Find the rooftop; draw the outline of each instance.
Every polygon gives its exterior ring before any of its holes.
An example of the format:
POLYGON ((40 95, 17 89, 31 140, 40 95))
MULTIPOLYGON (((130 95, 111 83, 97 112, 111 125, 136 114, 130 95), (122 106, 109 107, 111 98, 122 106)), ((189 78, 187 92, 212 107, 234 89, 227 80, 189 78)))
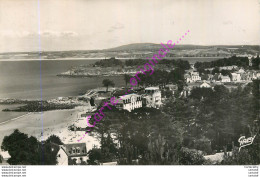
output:
POLYGON ((10 153, 9 155, 8 151, 1 151, 0 154, 3 158, 3 159, 7 159, 11 158, 10 153))
POLYGON ((128 94, 124 96, 120 96, 121 99, 122 97, 122 100, 128 99, 132 97, 133 96, 140 96, 140 95, 133 93, 129 94, 128 94))
POLYGON ((86 143, 74 143, 70 144, 65 144, 61 146, 60 147, 64 150, 68 157, 73 157, 86 156, 87 154, 86 143))
POLYGON ((159 90, 159 87, 148 87, 146 88, 144 89, 146 90, 159 90))

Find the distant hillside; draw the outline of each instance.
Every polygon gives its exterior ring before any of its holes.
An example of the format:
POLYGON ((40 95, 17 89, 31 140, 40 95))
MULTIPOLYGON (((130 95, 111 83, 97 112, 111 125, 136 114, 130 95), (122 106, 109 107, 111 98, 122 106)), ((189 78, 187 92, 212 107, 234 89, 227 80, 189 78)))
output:
MULTIPOLYGON (((195 45, 184 45, 178 44, 173 48, 178 49, 183 49, 187 50, 196 49, 222 49, 241 50, 254 50, 259 52, 260 50, 260 45, 215 45, 211 46, 195 45)), ((153 50, 162 48, 161 44, 149 43, 135 43, 131 44, 123 45, 118 47, 102 50, 105 51, 118 51, 137 50, 153 50)))
MULTIPOLYGON (((106 51, 120 51, 137 50, 153 50, 162 48, 162 46, 161 44, 149 43, 132 43, 134 44, 129 44, 120 46, 118 47, 107 49, 103 50, 106 51)), ((209 48, 209 46, 190 45, 176 45, 175 48, 182 49, 190 49, 205 48, 209 48)))
MULTIPOLYGON (((69 58, 74 59, 79 58, 83 59, 88 58, 103 59, 115 57, 115 58, 128 59, 143 59, 147 57, 151 57, 155 53, 157 53, 160 48, 162 48, 161 44, 147 43, 135 43, 133 44, 124 45, 117 47, 108 49, 100 50, 95 50, 61 51, 54 51, 32 52, 20 52, 4 53, 0 54, 0 59, 37 59, 41 56, 41 59, 60 59, 69 58)), ((195 57, 216 57, 220 58, 229 57, 236 55, 255 55, 260 53, 260 46, 254 45, 218 45, 213 46, 191 45, 182 45, 178 44, 168 52, 166 58, 180 58, 184 57, 188 58, 195 57)))

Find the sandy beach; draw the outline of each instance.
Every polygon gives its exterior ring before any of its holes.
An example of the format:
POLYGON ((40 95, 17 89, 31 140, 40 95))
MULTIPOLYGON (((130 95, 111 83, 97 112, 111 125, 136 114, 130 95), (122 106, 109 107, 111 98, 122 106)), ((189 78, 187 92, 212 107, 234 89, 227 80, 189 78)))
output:
MULTIPOLYGON (((75 123, 78 119, 77 117, 78 113, 83 111, 83 107, 79 107, 69 110, 62 110, 48 111, 41 113, 33 113, 27 114, 19 118, 5 123, 0 125, 0 145, 2 143, 4 136, 10 135, 15 129, 19 129, 19 131, 35 137, 40 141, 47 139, 52 134, 59 136, 63 143, 67 144, 68 143, 78 143, 78 139, 85 133, 83 132, 79 132, 69 131, 67 127, 75 123), (43 133, 41 137, 42 131, 43 133)), ((91 136, 87 134, 84 139, 81 140, 81 143, 84 142, 87 144, 87 150, 92 149, 94 145, 100 146, 98 141, 95 135, 91 136)))

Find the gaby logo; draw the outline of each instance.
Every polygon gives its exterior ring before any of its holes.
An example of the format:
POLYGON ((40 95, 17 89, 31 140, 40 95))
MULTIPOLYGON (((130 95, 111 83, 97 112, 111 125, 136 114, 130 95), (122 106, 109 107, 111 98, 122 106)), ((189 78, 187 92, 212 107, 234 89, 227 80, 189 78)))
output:
POLYGON ((245 138, 245 136, 241 136, 238 140, 238 141, 240 144, 239 150, 240 152, 240 148, 243 147, 247 146, 252 144, 256 135, 252 137, 245 138))

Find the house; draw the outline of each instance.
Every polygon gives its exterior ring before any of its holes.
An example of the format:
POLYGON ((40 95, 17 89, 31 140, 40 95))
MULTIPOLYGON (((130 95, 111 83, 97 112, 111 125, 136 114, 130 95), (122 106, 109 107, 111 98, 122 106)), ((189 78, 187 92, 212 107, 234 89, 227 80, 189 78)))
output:
POLYGON ((204 156, 204 159, 207 160, 211 161, 213 164, 221 163, 224 159, 224 157, 225 155, 230 156, 232 156, 232 152, 227 152, 226 154, 223 152, 219 152, 221 153, 217 153, 213 155, 208 155, 204 156))
POLYGON ((213 76, 212 74, 207 74, 208 78, 208 80, 212 80, 213 76))
POLYGON ((222 76, 220 73, 215 73, 213 77, 212 76, 212 81, 217 82, 215 81, 220 81, 222 76))
POLYGON ((186 74, 185 73, 184 78, 186 82, 186 83, 190 83, 191 82, 191 78, 190 74, 186 74))
POLYGON ((172 95, 173 94, 178 90, 178 86, 173 84, 169 84, 165 85, 165 88, 168 90, 172 91, 172 95))
POLYGON ((117 161, 115 162, 108 162, 100 164, 102 165, 110 165, 108 166, 114 165, 118 165, 117 161))
POLYGON ((234 70, 238 69, 238 66, 234 65, 230 66, 227 66, 219 67, 220 70, 233 70, 234 68, 234 70))
POLYGON ((198 72, 190 71, 192 72, 188 72, 190 73, 184 75, 184 77, 187 83, 189 83, 199 81, 201 80, 201 77, 200 77, 198 72))
POLYGON ((117 107, 120 111, 121 110, 123 109, 128 111, 130 112, 135 109, 140 108, 143 106, 142 103, 142 99, 141 95, 140 95, 133 93, 134 94, 130 94, 123 96, 118 97, 120 98, 118 103, 116 105, 116 109, 117 107))
POLYGON ((144 104, 147 107, 159 108, 162 104, 161 99, 161 92, 158 87, 147 87, 149 88, 145 88, 145 93, 143 98, 144 104))
POLYGON ((252 66, 252 62, 253 56, 251 54, 249 57, 248 55, 249 66, 252 66))
POLYGON ((200 87, 201 88, 211 88, 211 85, 205 82, 201 84, 200 87))
POLYGON ((221 82, 230 82, 231 81, 229 76, 221 76, 221 82))
POLYGON ((241 74, 246 72, 245 71, 243 68, 242 68, 241 68, 236 72, 241 74))
POLYGON ((0 165, 9 165, 7 161, 9 161, 7 160, 11 158, 11 157, 8 151, 0 151, 0 156, 2 163, 0 163, 0 165))
POLYGON ((73 160, 77 163, 75 164, 79 164, 84 161, 86 162, 87 160, 87 152, 86 143, 75 143, 71 144, 66 144, 58 146, 60 147, 60 148, 57 154, 57 165, 68 165, 69 159, 73 160))
POLYGON ((237 73, 231 73, 232 77, 232 81, 240 82, 241 80, 241 75, 237 73))
POLYGON ((68 165, 68 156, 63 148, 60 146, 60 149, 57 154, 57 165, 68 165))
POLYGON ((192 72, 191 75, 191 81, 194 82, 201 80, 201 77, 200 77, 198 72, 192 72))
POLYGON ((192 87, 184 86, 184 87, 181 93, 179 94, 184 97, 188 97, 191 93, 192 87))

